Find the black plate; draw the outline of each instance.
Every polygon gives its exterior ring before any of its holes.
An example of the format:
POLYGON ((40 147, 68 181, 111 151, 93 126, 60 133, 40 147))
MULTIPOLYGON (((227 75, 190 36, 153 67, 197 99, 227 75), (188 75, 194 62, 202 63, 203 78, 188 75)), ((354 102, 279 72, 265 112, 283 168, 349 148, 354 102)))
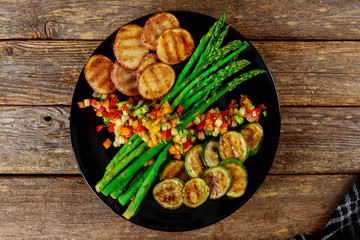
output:
MULTIPOLYGON (((254 47, 250 45, 240 56, 249 60, 253 63, 250 68, 260 68, 268 70, 268 73, 256 77, 244 83, 233 91, 221 98, 217 104, 220 108, 228 106, 229 102, 234 97, 238 102, 241 94, 246 94, 256 104, 265 104, 269 112, 266 118, 262 117, 260 122, 264 129, 264 139, 261 149, 256 156, 249 158, 245 163, 249 176, 249 185, 244 195, 237 199, 224 198, 217 200, 209 200, 201 206, 195 209, 191 209, 183 206, 178 210, 173 211, 164 209, 157 204, 149 191, 138 212, 130 221, 136 224, 153 229, 167 231, 183 231, 195 229, 207 226, 223 219, 241 207, 257 190, 266 176, 271 166, 277 149, 280 131, 280 110, 277 92, 273 79, 264 61, 254 47)), ((94 192, 108 207, 121 216, 126 209, 116 201, 95 192, 93 188, 102 177, 106 166, 117 150, 112 147, 106 151, 101 144, 107 137, 112 136, 104 131, 99 135, 96 131, 95 126, 102 123, 95 115, 91 108, 79 109, 75 103, 91 97, 93 91, 86 82, 83 70, 79 77, 73 96, 70 117, 71 138, 74 152, 81 172, 90 187, 94 192)), ((171 11, 179 20, 182 28, 187 29, 192 35, 196 44, 216 20, 211 17, 193 12, 171 11)), ((104 41, 100 45, 93 54, 102 54, 115 61, 112 49, 112 43, 117 30, 104 41)), ((241 34, 231 27, 225 41, 237 39, 246 40, 241 34)), ((130 22, 143 26, 145 21, 152 15, 148 15, 130 22)), ((184 64, 174 66, 177 73, 183 68, 184 64)), ((119 98, 128 99, 123 95, 117 92, 119 98)))

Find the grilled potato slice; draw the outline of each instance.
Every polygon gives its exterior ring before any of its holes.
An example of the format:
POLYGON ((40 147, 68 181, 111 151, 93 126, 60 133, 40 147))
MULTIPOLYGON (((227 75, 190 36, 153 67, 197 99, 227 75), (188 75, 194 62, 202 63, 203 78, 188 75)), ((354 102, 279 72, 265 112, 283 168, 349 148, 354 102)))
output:
POLYGON ((159 37, 156 50, 159 58, 162 62, 172 65, 177 64, 185 60, 190 57, 193 52, 195 48, 194 40, 191 35, 187 30, 180 28, 165 30, 159 37))
POLYGON ((136 70, 128 69, 124 67, 118 62, 116 61, 113 65, 113 67, 111 73, 111 78, 115 85, 118 90, 122 93, 128 96, 134 96, 139 95, 138 87, 136 77, 136 70))
POLYGON ((146 22, 144 26, 143 30, 141 34, 141 39, 144 45, 151 50, 156 50, 157 42, 160 35, 163 31, 168 29, 179 28, 180 26, 179 20, 173 15, 169 13, 165 12, 161 12, 161 13, 156 14, 149 18, 146 22))
POLYGON ((136 69, 139 65, 142 59, 150 50, 144 46, 141 41, 141 37, 142 27, 134 24, 129 24, 124 26, 119 29, 114 42, 113 47, 114 54, 118 61, 125 67, 131 69, 136 69))
POLYGON ((145 99, 158 99, 165 95, 169 91, 173 85, 176 77, 175 72, 172 67, 166 64, 160 62, 151 65, 144 69, 140 75, 138 79, 138 89, 141 95, 145 99))
POLYGON ((153 53, 147 53, 143 58, 138 68, 137 69, 137 77, 139 77, 143 70, 148 66, 155 63, 160 62, 159 58, 158 58, 157 54, 153 53))
POLYGON ((111 79, 111 71, 113 63, 110 59, 105 56, 101 55, 93 55, 86 63, 84 71, 85 77, 88 83, 93 90, 98 93, 103 94, 108 94, 116 90, 115 86, 111 79))

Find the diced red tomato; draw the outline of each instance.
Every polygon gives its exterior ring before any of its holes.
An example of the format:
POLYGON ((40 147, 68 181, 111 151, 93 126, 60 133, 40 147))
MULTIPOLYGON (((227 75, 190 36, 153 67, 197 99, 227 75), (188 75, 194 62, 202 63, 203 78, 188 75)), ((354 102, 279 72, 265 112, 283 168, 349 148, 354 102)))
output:
POLYGON ((194 125, 193 121, 192 121, 188 123, 185 127, 187 129, 194 125))
POLYGON ((157 110, 160 110, 161 108, 161 104, 156 104, 155 108, 153 109, 157 110))
POLYGON ((166 130, 162 130, 161 133, 161 139, 162 141, 166 141, 167 140, 166 137, 166 130))
POLYGON ((115 96, 115 93, 113 97, 110 96, 110 106, 113 108, 117 106, 118 100, 116 94, 115 96))
POLYGON ((261 109, 262 108, 254 108, 250 113, 251 117, 253 118, 255 122, 258 122, 260 117, 261 109))
POLYGON ((127 104, 124 104, 122 107, 122 111, 126 111, 128 108, 127 104))
POLYGON ((229 110, 225 110, 221 112, 221 115, 224 119, 225 116, 229 114, 229 110))

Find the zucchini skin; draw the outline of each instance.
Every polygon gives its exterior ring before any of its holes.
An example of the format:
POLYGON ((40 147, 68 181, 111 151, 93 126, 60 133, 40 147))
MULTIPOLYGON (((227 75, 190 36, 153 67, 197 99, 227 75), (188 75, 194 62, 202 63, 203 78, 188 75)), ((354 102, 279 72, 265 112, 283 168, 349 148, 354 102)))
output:
POLYGON ((221 136, 219 142, 219 153, 220 157, 223 161, 227 159, 234 158, 235 158, 241 161, 241 162, 245 162, 249 156, 250 155, 250 151, 249 146, 246 140, 245 139, 239 132, 235 131, 228 131, 221 136), (229 156, 224 156, 222 152, 223 151, 226 149, 223 149, 229 146, 222 146, 226 143, 232 147, 233 148, 234 143, 227 143, 231 136, 227 136, 231 134, 232 134, 239 138, 239 139, 241 142, 241 144, 245 144, 245 154, 243 154, 243 156, 236 158, 235 154, 234 153, 229 156))
MULTIPOLYGON (((155 185, 152 192, 154 198, 159 205, 166 209, 170 210, 174 210, 179 209, 182 205, 183 203, 181 193, 184 186, 184 182, 181 180, 177 178, 168 178, 166 179, 165 179, 155 185), (171 183, 175 184, 176 183, 178 185, 173 188, 179 187, 178 204, 174 205, 175 206, 170 206, 170 204, 166 204, 166 203, 161 201, 161 199, 155 194, 158 193, 157 190, 162 190, 158 188, 162 188, 162 185, 167 184, 171 184, 171 183)), ((177 196, 171 195, 173 196, 166 195, 170 198, 173 198, 177 196)))
POLYGON ((230 188, 226 194, 229 197, 234 198, 238 198, 242 196, 246 191, 248 183, 248 173, 246 168, 242 162, 237 159, 229 159, 222 161, 219 165, 227 169, 232 177, 232 183, 230 188), (237 193, 235 193, 233 192, 235 187, 233 186, 236 184, 241 184, 241 180, 246 180, 244 190, 242 190, 237 193), (233 171, 234 169, 234 165, 231 164, 234 164, 238 166, 242 169, 240 174, 243 173, 245 174, 245 179, 239 179, 239 175, 235 175, 233 171))
POLYGON ((208 169, 203 173, 202 177, 210 188, 210 199, 219 199, 227 194, 231 187, 232 182, 232 178, 230 172, 225 168, 221 166, 215 166, 208 169), (225 188, 226 189, 222 189, 222 193, 218 195, 213 194, 215 189, 220 187, 221 181, 226 181, 225 188), (219 171, 223 173, 224 174, 220 176, 216 173, 214 179, 209 179, 208 177, 212 172, 216 172, 214 171, 219 171))
POLYGON ((182 195, 182 200, 184 204, 185 205, 192 208, 196 208, 203 204, 208 198, 210 194, 210 188, 202 178, 192 178, 192 179, 185 183, 185 184, 182 190, 181 197, 182 195), (196 202, 195 203, 191 197, 194 197, 195 196, 198 198, 196 202), (191 189, 189 188, 193 188, 196 190, 192 192, 195 194, 191 194, 191 189), (195 188, 193 187, 196 186, 195 188))
POLYGON ((201 155, 202 146, 199 144, 197 145, 196 145, 189 150, 185 156, 185 167, 186 171, 191 178, 198 177, 200 177, 202 174, 207 168, 204 164, 202 160, 201 155), (192 157, 191 154, 199 154, 193 157, 195 157, 195 159, 189 159, 192 157), (194 166, 194 162, 192 161, 196 161, 196 165, 198 165, 199 166, 194 166), (196 167, 200 168, 202 169, 193 169, 196 167), (197 151, 200 151, 200 154, 197 153, 197 151))
MULTIPOLYGON (((201 157, 203 162, 205 166, 209 168, 209 167, 213 167, 218 165, 219 164, 214 165, 211 165, 206 161, 205 156, 206 149, 207 145, 214 141, 215 142, 219 142, 215 139, 211 139, 207 141, 203 144, 202 148, 201 157)), ((218 158, 218 164, 221 160, 220 155, 218 158)), ((219 155, 219 147, 217 144, 217 151, 219 155)))
MULTIPOLYGON (((257 154, 261 147, 264 137, 264 132, 262 126, 258 123, 248 123, 240 128, 239 131, 244 137, 245 139, 248 143, 250 150, 250 156, 253 156, 257 154), (251 146, 254 144, 251 144, 251 140, 255 140, 252 138, 253 139, 249 139, 248 135, 243 132, 250 128, 252 132, 255 126, 256 129, 255 130, 261 131, 257 134, 260 134, 260 140, 258 140, 256 146, 251 146)), ((251 136, 252 137, 254 136, 254 132, 251 136)))

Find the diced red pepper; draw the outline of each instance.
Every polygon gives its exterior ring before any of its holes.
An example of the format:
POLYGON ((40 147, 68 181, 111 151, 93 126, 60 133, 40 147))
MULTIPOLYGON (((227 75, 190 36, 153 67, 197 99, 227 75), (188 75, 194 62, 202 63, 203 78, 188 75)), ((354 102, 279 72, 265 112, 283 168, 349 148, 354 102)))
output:
POLYGON ((166 140, 170 139, 171 137, 171 131, 172 130, 168 129, 166 131, 166 140))
POLYGON ((128 101, 130 104, 134 104, 134 100, 130 97, 128 100, 128 101))
POLYGON ((229 110, 226 110, 221 112, 221 115, 224 119, 225 116, 229 114, 229 110))
POLYGON ((122 111, 126 111, 128 108, 127 104, 124 104, 122 107, 122 111))
POLYGON ((183 106, 181 105, 183 104, 180 104, 177 109, 176 112, 176 114, 177 112, 180 116, 181 114, 184 110, 183 106))
POLYGON ((166 130, 162 130, 161 133, 161 137, 162 141, 166 141, 167 139, 166 140, 167 131, 166 130))
POLYGON ((114 132, 115 128, 114 130, 115 124, 114 123, 110 123, 108 126, 108 128, 107 128, 110 133, 114 132))
POLYGON ((102 124, 104 125, 100 125, 96 126, 96 131, 99 132, 105 127, 106 127, 106 124, 102 124))
POLYGON ((235 105, 231 104, 227 107, 230 108, 235 108, 235 105))
POLYGON ((244 103, 244 100, 248 97, 245 95, 241 95, 240 102, 241 107, 244 103))
POLYGON ((90 105, 94 108, 99 110, 99 108, 100 110, 102 106, 101 103, 94 99, 90 99, 90 105))
POLYGON ((118 100, 115 94, 110 96, 111 97, 110 100, 111 98, 110 102, 110 106, 113 108, 117 106, 118 100))
POLYGON ((183 149, 187 149, 191 144, 191 140, 190 142, 189 140, 183 144, 183 149))
POLYGON ((267 110, 266 106, 264 104, 260 104, 259 106, 258 104, 258 108, 259 108, 265 111, 267 110))
POLYGON ((197 126, 196 128, 199 130, 203 130, 204 127, 206 123, 207 122, 203 121, 198 125, 197 126))

